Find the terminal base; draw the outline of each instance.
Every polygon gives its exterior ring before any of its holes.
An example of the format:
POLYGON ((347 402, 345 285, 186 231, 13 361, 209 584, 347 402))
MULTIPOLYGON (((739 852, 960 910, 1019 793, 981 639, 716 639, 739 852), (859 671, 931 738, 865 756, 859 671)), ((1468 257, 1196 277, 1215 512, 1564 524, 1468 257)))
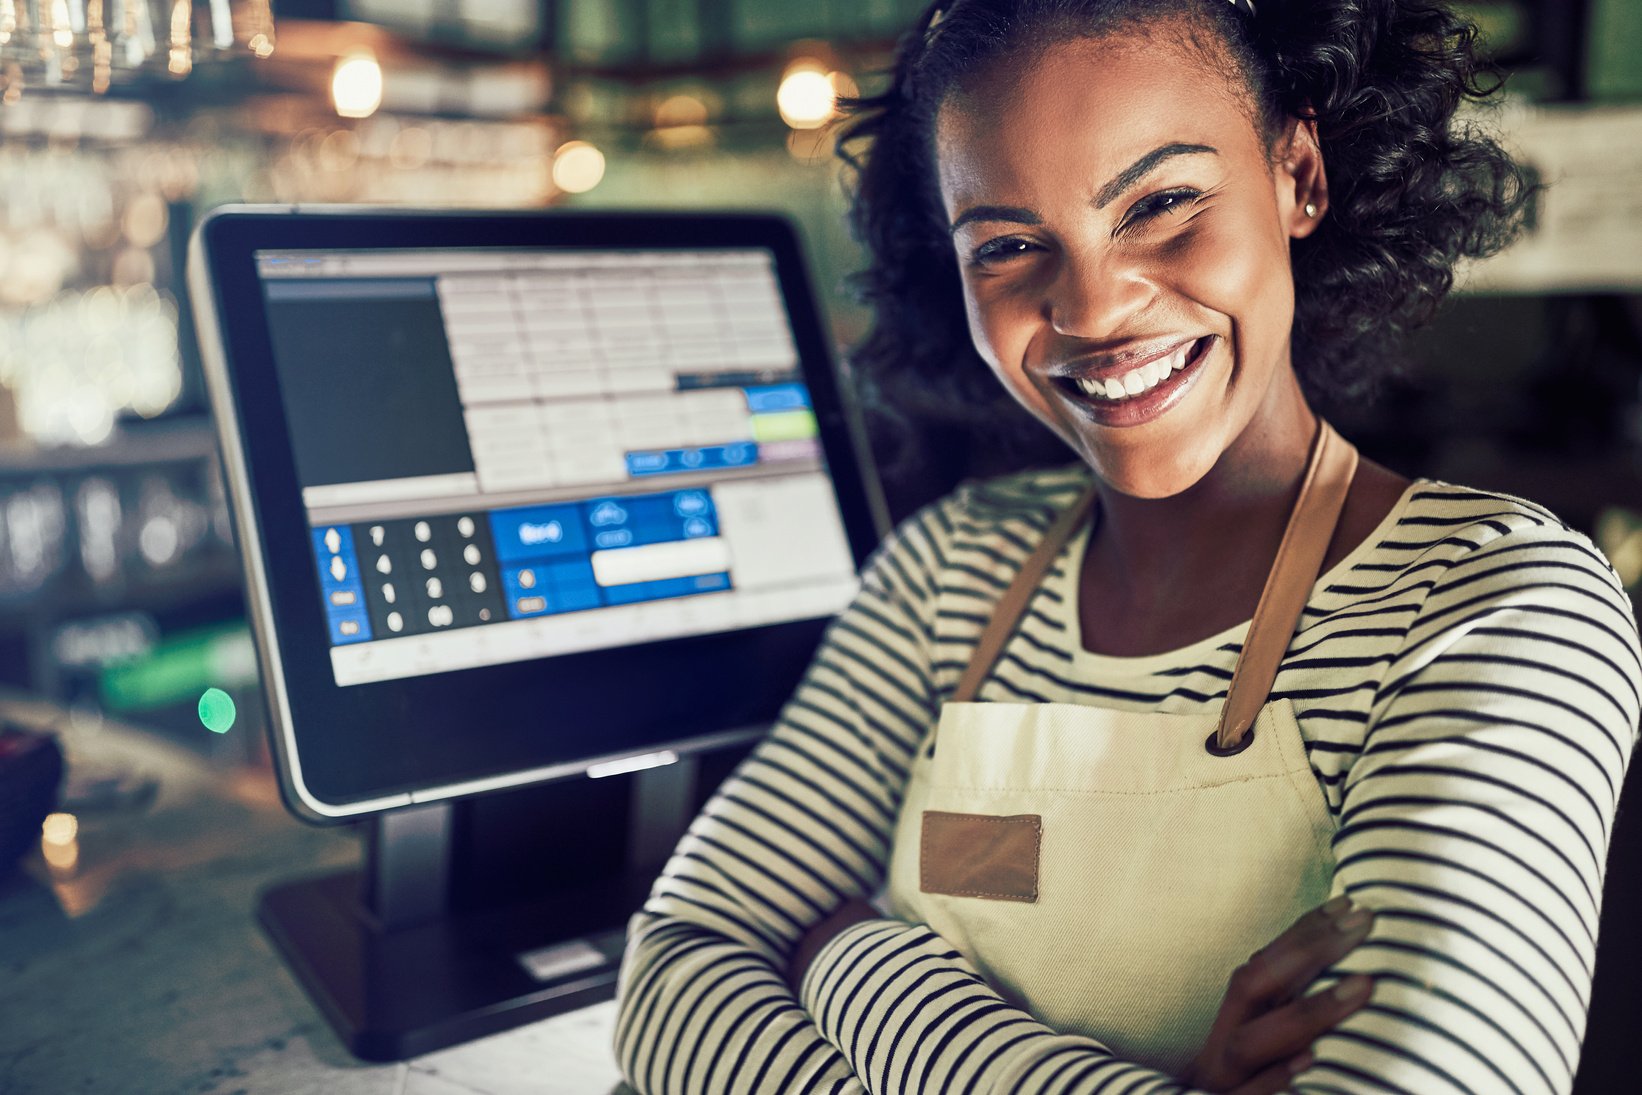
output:
POLYGON ((365 1061, 403 1060, 613 997, 623 942, 625 918, 642 903, 651 878, 633 876, 502 909, 442 917, 409 927, 383 928, 363 904, 361 874, 346 872, 282 884, 261 894, 259 920, 296 976, 351 1052, 365 1061))

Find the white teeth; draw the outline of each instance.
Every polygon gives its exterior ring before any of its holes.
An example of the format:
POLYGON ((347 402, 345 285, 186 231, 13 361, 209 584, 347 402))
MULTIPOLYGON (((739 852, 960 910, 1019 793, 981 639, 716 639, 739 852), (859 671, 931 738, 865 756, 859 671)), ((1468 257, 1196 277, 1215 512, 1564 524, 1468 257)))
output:
POLYGON ((1197 344, 1193 342, 1184 345, 1167 357, 1149 363, 1118 378, 1110 378, 1104 381, 1080 377, 1076 382, 1079 389, 1087 396, 1114 401, 1128 399, 1153 389, 1175 372, 1185 368, 1190 354, 1197 344))

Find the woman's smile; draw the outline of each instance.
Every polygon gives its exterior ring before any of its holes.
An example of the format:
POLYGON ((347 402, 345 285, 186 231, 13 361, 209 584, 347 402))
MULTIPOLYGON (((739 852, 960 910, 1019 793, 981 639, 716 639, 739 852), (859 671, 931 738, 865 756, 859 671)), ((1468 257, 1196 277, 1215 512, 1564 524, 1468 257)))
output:
POLYGON ((1179 404, 1204 372, 1204 366, 1219 341, 1216 336, 1208 335, 1183 341, 1162 352, 1145 356, 1137 355, 1103 365, 1097 360, 1075 362, 1051 372, 1051 380, 1064 398, 1097 425, 1120 428, 1143 424, 1159 417, 1179 404))

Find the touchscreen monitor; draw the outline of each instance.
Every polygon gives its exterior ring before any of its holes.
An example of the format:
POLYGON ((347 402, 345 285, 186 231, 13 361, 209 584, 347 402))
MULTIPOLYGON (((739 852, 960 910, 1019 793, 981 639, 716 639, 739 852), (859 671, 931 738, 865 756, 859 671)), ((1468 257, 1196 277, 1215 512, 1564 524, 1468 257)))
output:
POLYGON ((306 816, 333 817, 538 780, 753 732, 794 685, 824 623, 854 596, 857 566, 876 538, 856 434, 841 402, 792 230, 779 218, 746 216, 435 214, 234 210, 215 214, 198 233, 193 264, 208 362, 289 801, 306 816))

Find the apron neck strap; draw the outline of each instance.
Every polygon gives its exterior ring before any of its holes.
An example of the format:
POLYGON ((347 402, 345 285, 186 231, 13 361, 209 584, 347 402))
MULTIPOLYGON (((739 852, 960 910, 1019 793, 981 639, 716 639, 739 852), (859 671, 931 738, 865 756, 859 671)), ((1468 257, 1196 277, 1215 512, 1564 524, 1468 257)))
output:
POLYGON ((1078 527, 1089 515, 1098 496, 1097 488, 1092 484, 1050 525, 1043 538, 999 600, 952 697, 952 702, 970 702, 991 671, 1025 611, 1044 573, 1078 527))
POLYGON ((1215 736, 1207 743, 1210 752, 1223 756, 1239 752, 1248 745, 1249 731, 1266 702, 1279 667, 1318 577, 1358 465, 1358 451, 1321 417, 1302 486, 1259 601, 1237 663, 1215 736))
MULTIPOLYGON (((1320 417, 1304 479, 1240 655, 1216 733, 1207 744, 1211 752, 1228 755, 1242 750, 1251 739, 1248 732, 1267 699, 1279 665, 1318 575, 1358 463, 1357 450, 1320 417)), ((952 697, 952 702, 972 702, 1015 630, 1048 567, 1090 513, 1099 494, 1093 484, 1057 517, 999 600, 952 697)))

